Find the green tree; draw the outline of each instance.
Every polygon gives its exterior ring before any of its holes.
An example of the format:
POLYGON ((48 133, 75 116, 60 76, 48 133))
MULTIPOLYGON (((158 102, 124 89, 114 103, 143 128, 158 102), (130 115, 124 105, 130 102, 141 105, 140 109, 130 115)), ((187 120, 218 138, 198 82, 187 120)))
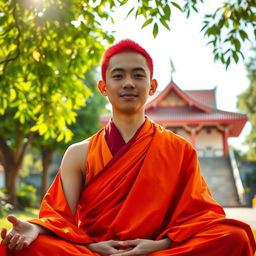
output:
POLYGON ((101 127, 99 123, 100 115, 111 111, 107 109, 106 106, 108 104, 108 100, 102 96, 97 86, 97 84, 100 78, 99 71, 98 73, 96 67, 95 67, 86 73, 86 77, 84 83, 91 89, 92 95, 87 102, 87 106, 83 107, 76 111, 77 113, 77 122, 72 124, 70 127, 74 135, 71 142, 69 144, 75 143, 85 139, 89 137, 100 129, 101 127))
POLYGON ((73 134, 72 140, 67 143, 62 141, 57 143, 55 140, 51 139, 46 140, 41 137, 37 138, 32 145, 34 149, 41 151, 42 166, 41 189, 41 197, 43 197, 49 186, 50 170, 51 165, 53 160, 54 153, 58 152, 63 154, 66 148, 70 145, 74 143, 79 142, 89 137, 93 134, 100 129, 99 120, 101 114, 107 111, 105 107, 106 107, 107 101, 100 93, 97 87, 97 82, 99 79, 99 74, 94 66, 91 70, 86 73, 84 82, 88 87, 92 93, 85 106, 76 111, 77 116, 76 118, 76 122, 69 126, 69 128, 73 134))
POLYGON ((251 57, 246 65, 248 73, 248 77, 250 81, 250 85, 249 86, 238 98, 238 108, 246 113, 251 124, 251 130, 250 134, 246 137, 245 143, 248 144, 249 148, 247 155, 248 160, 256 160, 256 103, 255 105, 256 99, 256 48, 253 48, 253 53, 255 55, 251 57))
MULTIPOLYGON (((97 65, 104 47, 115 40, 110 32, 103 31, 102 24, 111 20, 111 11, 116 10, 119 5, 125 5, 129 0, 105 0, 101 1, 69 0, 62 1, 56 0, 35 1, 31 0, 0 0, 0 155, 0 161, 4 164, 6 179, 6 187, 10 196, 11 202, 15 203, 16 183, 19 171, 26 151, 38 133, 46 139, 70 141, 72 133, 68 126, 76 120, 76 110, 85 105, 86 101, 90 94, 89 89, 83 85, 84 73, 93 65, 97 65)), ((215 58, 228 65, 231 59, 238 61, 239 57, 238 53, 242 54, 241 43, 250 38, 250 34, 245 29, 246 25, 255 31, 255 1, 226 0, 224 4, 213 13, 205 17, 203 31, 214 47, 215 58), (225 48, 221 46, 227 44, 225 48)), ((188 16, 192 10, 198 11, 197 5, 204 0, 185 0, 179 5, 176 1, 156 0, 138 0, 128 14, 135 13, 135 17, 141 16, 146 20, 142 27, 152 24, 153 36, 158 35, 159 25, 169 28, 172 7, 178 8, 188 16)))
POLYGON ((59 141, 63 140, 68 141, 72 138, 72 133, 68 126, 75 121, 76 114, 74 110, 78 109, 86 104, 86 100, 90 95, 90 89, 83 84, 84 74, 92 66, 98 63, 105 45, 113 41, 113 37, 102 30, 95 16, 102 14, 104 19, 104 12, 98 11, 88 3, 84 5, 78 1, 20 1, 16 0, 6 1, 0 0, 0 7, 0 137, 1 161, 4 165, 6 180, 6 186, 11 202, 15 204, 16 185, 19 171, 26 151, 37 134, 47 139, 51 138, 59 141), (80 15, 84 17, 83 21, 79 23, 80 15))
MULTIPOLYGON (((213 13, 209 13, 205 15, 202 21, 202 28, 201 30, 206 38, 208 38, 208 42, 213 48, 214 60, 220 61, 228 67, 232 59, 236 64, 240 58, 244 58, 242 46, 245 41, 255 41, 256 35, 256 0, 224 0, 220 5, 213 13)), ((207 1, 201 0, 166 1, 166 0, 144 0, 140 1, 135 1, 136 5, 128 11, 128 15, 134 13, 136 17, 141 16, 145 18, 145 21, 142 27, 152 24, 153 34, 156 38, 160 26, 164 26, 165 28, 170 29, 169 21, 172 19, 171 11, 173 7, 178 9, 188 17, 194 12, 199 13, 202 6, 207 5, 207 1)), ((121 4, 125 4, 129 0, 124 0, 121 4)))
POLYGON ((25 154, 22 166, 20 171, 19 174, 20 177, 25 178, 28 176, 29 176, 32 174, 37 174, 41 172, 41 170, 42 162, 38 153, 30 150, 25 154))

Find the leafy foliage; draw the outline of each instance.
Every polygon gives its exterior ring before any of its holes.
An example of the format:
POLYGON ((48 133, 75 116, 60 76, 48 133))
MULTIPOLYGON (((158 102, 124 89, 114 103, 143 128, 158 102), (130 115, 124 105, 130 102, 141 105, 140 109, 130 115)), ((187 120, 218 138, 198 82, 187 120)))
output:
POLYGON ((96 68, 94 65, 85 75, 85 79, 83 81, 84 85, 90 89, 91 93, 90 97, 86 100, 86 105, 75 111, 76 115, 76 121, 67 127, 72 131, 73 136, 71 140, 67 143, 63 141, 56 143, 55 139, 50 139, 46 140, 41 137, 37 137, 32 146, 35 150, 43 147, 53 148, 62 152, 67 148, 67 146, 77 142, 79 142, 89 137, 96 132, 101 128, 99 124, 100 114, 107 112, 106 106, 108 102, 100 93, 97 87, 97 82, 100 78, 99 77, 99 73, 96 68))
POLYGON ((6 193, 3 192, 5 191, 0 190, 0 217, 2 217, 6 215, 11 209, 12 211, 13 206, 9 203, 8 202, 8 197, 6 193))
MULTIPOLYGON (((44 195, 48 188, 49 184, 50 170, 50 166, 52 163, 52 157, 49 156, 52 155, 57 151, 63 153, 69 145, 74 143, 79 142, 89 137, 93 134, 100 129, 99 120, 100 114, 106 111, 105 108, 107 101, 99 92, 97 86, 97 82, 99 79, 99 73, 96 69, 96 67, 92 67, 85 75, 84 85, 85 83, 91 91, 91 96, 87 101, 87 105, 76 111, 77 117, 76 122, 67 127, 72 131, 73 135, 74 134, 71 141, 69 141, 68 145, 63 141, 56 143, 55 140, 50 138, 46 140, 39 136, 33 141, 32 146, 36 151, 41 151, 42 159, 43 172, 42 173, 41 194, 44 195)), ((23 173, 25 168, 29 163, 30 157, 28 160, 26 155, 23 163, 28 163, 22 168, 21 173, 23 173)), ((33 170, 35 165, 33 164, 33 170)))
POLYGON ((65 1, 52 0, 38 1, 7 1, 1 0, 0 21, 0 76, 1 82, 0 113, 3 118, 6 111, 12 112, 15 120, 22 126, 26 125, 26 131, 37 132, 47 138, 55 138, 59 141, 63 140, 70 141, 72 134, 67 126, 75 121, 76 114, 73 110, 78 109, 86 104, 86 100, 90 95, 90 90, 83 85, 84 74, 91 66, 98 63, 105 45, 113 41, 113 37, 101 29, 100 24, 97 20, 109 17, 107 2, 92 6, 88 1, 77 1, 73 0, 65 1))
MULTIPOLYGON (((213 46, 214 59, 220 61, 228 67, 232 59, 237 63, 239 58, 243 58, 242 45, 245 41, 255 40, 256 34, 256 4, 255 0, 247 0, 243 1, 231 0, 226 0, 215 12, 206 14, 203 20, 203 25, 201 30, 209 40, 208 44, 213 46)), ((205 2, 201 0, 168 1, 164 0, 141 0, 143 1, 138 1, 137 6, 129 10, 128 15, 135 12, 135 17, 142 16, 146 20, 142 26, 143 27, 153 24, 153 34, 155 38, 159 30, 159 26, 163 26, 168 29, 170 29, 169 24, 171 20, 171 10, 173 7, 181 11, 188 17, 190 16, 192 12, 200 12, 198 5, 205 2)))
POLYGON ((256 33, 256 2, 253 0, 247 1, 225 1, 213 14, 209 14, 205 16, 204 23, 205 24, 202 29, 207 37, 212 40, 208 42, 213 45, 214 49, 214 55, 215 60, 219 60, 227 66, 229 66, 230 62, 232 59, 237 63, 240 57, 244 58, 241 48, 242 44, 251 37, 255 41, 256 33))
POLYGON ((91 89, 92 95, 87 101, 87 105, 78 110, 77 111, 77 122, 71 125, 70 128, 74 135, 71 142, 73 143, 78 142, 85 139, 89 137, 95 133, 101 128, 99 124, 100 114, 108 112, 106 106, 108 102, 105 97, 101 95, 97 87, 97 82, 99 79, 99 71, 98 73, 95 66, 90 71, 86 73, 84 83, 91 89))
POLYGON ((37 200, 36 189, 31 185, 26 185, 23 183, 21 183, 20 187, 17 192, 17 198, 19 205, 19 206, 21 209, 25 209, 27 207, 37 207, 37 200))
POLYGON ((22 178, 26 177, 32 174, 37 174, 41 172, 42 170, 42 162, 38 153, 39 152, 37 152, 30 150, 24 157, 23 163, 19 174, 22 178))
POLYGON ((252 56, 247 64, 248 76, 250 83, 249 87, 238 97, 238 108, 247 113, 250 122, 252 127, 250 134, 246 137, 246 142, 249 146, 249 151, 247 155, 248 159, 251 160, 256 160, 256 103, 255 105, 256 99, 256 48, 254 48, 252 52, 253 52, 254 56, 252 56))

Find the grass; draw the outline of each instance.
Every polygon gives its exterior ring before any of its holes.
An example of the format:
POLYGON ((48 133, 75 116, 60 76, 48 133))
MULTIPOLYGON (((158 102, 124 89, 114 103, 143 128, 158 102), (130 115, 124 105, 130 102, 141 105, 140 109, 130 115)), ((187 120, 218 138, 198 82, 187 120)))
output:
POLYGON ((256 230, 253 230, 253 232, 255 240, 256 240, 256 230))
MULTIPOLYGON (((23 211, 12 211, 10 214, 14 215, 19 218, 23 220, 29 220, 27 219, 37 218, 39 210, 38 209, 28 208, 23 211)), ((11 227, 11 225, 6 219, 6 217, 2 217, 1 219, 0 217, 0 228, 4 227, 8 229, 12 228, 11 227)), ((256 241, 256 230, 253 230, 253 233, 256 241)))
MULTIPOLYGON (((19 218, 23 220, 26 220, 36 218, 38 217, 38 213, 39 211, 38 209, 28 208, 22 211, 20 210, 17 210, 10 212, 10 215, 14 215, 19 218)), ((5 218, 7 217, 4 217, 0 218, 0 228, 5 227, 5 228, 10 229, 11 227, 11 223, 5 218)))

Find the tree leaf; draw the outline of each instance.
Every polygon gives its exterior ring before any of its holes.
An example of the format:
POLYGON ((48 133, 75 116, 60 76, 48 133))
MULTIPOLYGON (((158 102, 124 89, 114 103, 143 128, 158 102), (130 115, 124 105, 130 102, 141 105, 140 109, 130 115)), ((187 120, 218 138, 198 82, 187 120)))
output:
POLYGON ((163 25, 169 30, 170 30, 170 27, 169 26, 166 22, 162 16, 160 19, 160 21, 162 24, 163 25))
POLYGON ((136 13, 135 14, 136 19, 137 17, 137 16, 141 14, 142 12, 142 8, 139 6, 137 9, 136 13))
POLYGON ((128 18, 131 13, 132 13, 135 8, 136 7, 134 7, 130 9, 126 16, 126 20, 128 18))
POLYGON ((225 55, 232 49, 228 49, 222 54, 225 55))
POLYGON ((230 64, 231 59, 230 56, 229 56, 226 61, 225 66, 227 70, 230 64))
POLYGON ((193 3, 192 7, 195 12, 198 13, 198 10, 194 4, 193 3))
POLYGON ((223 16, 226 20, 227 19, 230 18, 231 14, 231 10, 232 9, 228 8, 224 11, 223 16))
POLYGON ((158 25, 159 24, 155 23, 153 29, 153 35, 155 39, 158 33, 159 27, 158 29, 158 25))
POLYGON ((45 124, 43 123, 39 125, 38 128, 39 134, 41 135, 45 134, 48 128, 49 127, 45 124))
POLYGON ((10 100, 11 102, 15 100, 17 95, 15 90, 12 88, 10 90, 10 100))
POLYGON ((247 33, 243 30, 239 30, 239 34, 242 40, 245 41, 243 40, 248 39, 248 37, 247 33))
POLYGON ((181 11, 182 13, 183 11, 183 10, 180 6, 180 5, 175 2, 171 1, 171 4, 181 11))
POLYGON ((234 39, 233 42, 235 46, 236 51, 240 51, 241 47, 241 44, 239 40, 238 39, 234 39))
POLYGON ((146 20, 142 26, 141 28, 143 28, 152 23, 153 22, 153 18, 146 20))
POLYGON ((168 5, 166 5, 163 9, 165 16, 166 20, 170 20, 171 12, 170 6, 168 5))
POLYGON ((245 58, 242 52, 240 51, 237 52, 241 55, 242 59, 244 59, 245 58))
POLYGON ((205 29, 208 25, 208 23, 206 24, 201 28, 200 32, 204 31, 205 29))
POLYGON ((215 55, 214 53, 214 61, 217 61, 219 58, 219 56, 217 52, 215 55))
POLYGON ((128 1, 129 0, 124 0, 120 2, 120 6, 121 6, 125 5, 128 1))
POLYGON ((239 58, 235 51, 232 51, 232 56, 235 62, 238 63, 239 58))

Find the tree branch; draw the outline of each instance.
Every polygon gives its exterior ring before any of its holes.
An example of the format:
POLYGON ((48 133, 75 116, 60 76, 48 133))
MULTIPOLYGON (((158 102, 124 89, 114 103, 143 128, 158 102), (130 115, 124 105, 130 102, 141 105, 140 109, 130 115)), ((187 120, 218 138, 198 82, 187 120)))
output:
POLYGON ((13 156, 13 152, 7 144, 5 140, 1 135, 0 137, 0 150, 2 153, 2 154, 5 158, 9 158, 9 156, 13 156))
POLYGON ((21 154, 20 152, 17 162, 18 166, 19 165, 21 164, 25 154, 28 148, 31 144, 32 142, 35 138, 37 134, 36 132, 31 132, 33 133, 30 133, 27 140, 24 144, 21 150, 21 154))

